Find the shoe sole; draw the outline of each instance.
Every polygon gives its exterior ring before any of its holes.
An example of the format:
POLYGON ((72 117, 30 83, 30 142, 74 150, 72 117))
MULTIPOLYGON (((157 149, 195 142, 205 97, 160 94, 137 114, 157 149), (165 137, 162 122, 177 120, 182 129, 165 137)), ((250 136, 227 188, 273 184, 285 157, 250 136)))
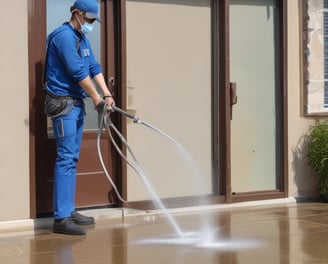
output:
POLYGON ((73 222, 77 225, 83 226, 90 225, 95 225, 95 222, 80 222, 76 220, 72 219, 73 222))
POLYGON ((77 232, 73 233, 74 232, 69 232, 62 230, 53 230, 53 233, 55 233, 69 235, 86 235, 86 231, 77 232))

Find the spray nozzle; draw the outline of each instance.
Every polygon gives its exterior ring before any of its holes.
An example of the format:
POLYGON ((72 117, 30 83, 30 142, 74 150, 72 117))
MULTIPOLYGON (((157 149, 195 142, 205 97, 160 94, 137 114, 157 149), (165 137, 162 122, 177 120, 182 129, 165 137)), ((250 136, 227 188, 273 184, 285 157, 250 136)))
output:
POLYGON ((138 123, 139 123, 139 118, 136 117, 121 109, 115 106, 112 106, 113 111, 116 111, 120 113, 125 115, 127 117, 133 120, 133 122, 138 123))

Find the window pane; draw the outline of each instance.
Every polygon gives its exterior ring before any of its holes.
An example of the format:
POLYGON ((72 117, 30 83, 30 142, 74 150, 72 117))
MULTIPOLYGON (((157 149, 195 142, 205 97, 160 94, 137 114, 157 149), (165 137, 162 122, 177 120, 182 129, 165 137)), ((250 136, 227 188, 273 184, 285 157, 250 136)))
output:
POLYGON ((273 190, 277 188, 276 176, 277 172, 277 151, 279 144, 277 121, 278 110, 277 99, 277 68, 277 55, 278 40, 276 36, 276 9, 274 0, 263 1, 255 0, 232 0, 230 8, 231 26, 230 30, 231 80, 237 83, 237 89, 238 103, 233 106, 233 115, 231 131, 232 135, 231 149, 232 153, 231 161, 232 185, 232 192, 245 192, 265 190, 273 190))

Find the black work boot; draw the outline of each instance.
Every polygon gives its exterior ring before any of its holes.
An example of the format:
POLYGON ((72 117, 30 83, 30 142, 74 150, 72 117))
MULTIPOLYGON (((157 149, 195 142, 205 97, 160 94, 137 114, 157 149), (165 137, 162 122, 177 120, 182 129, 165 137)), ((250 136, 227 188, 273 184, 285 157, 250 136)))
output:
POLYGON ((59 219, 54 221, 53 230, 54 233, 58 233, 70 235, 85 235, 86 233, 86 231, 82 228, 74 223, 71 218, 62 218, 64 219, 59 219))
POLYGON ((73 211, 71 214, 72 221, 76 224, 79 225, 91 225, 95 224, 95 221, 93 217, 85 216, 81 214, 76 211, 73 211))

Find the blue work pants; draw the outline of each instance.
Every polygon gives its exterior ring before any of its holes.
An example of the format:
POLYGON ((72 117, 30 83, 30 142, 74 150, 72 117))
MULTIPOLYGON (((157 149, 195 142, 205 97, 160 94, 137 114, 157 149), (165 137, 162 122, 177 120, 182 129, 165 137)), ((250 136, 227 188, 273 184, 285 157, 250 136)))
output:
POLYGON ((56 137, 57 154, 54 171, 54 186, 53 195, 54 217, 56 219, 60 219, 71 216, 71 214, 75 209, 76 176, 77 163, 79 159, 82 138, 84 119, 84 106, 82 102, 78 104, 75 104, 71 111, 65 115, 53 118, 53 124, 55 139, 56 137))

